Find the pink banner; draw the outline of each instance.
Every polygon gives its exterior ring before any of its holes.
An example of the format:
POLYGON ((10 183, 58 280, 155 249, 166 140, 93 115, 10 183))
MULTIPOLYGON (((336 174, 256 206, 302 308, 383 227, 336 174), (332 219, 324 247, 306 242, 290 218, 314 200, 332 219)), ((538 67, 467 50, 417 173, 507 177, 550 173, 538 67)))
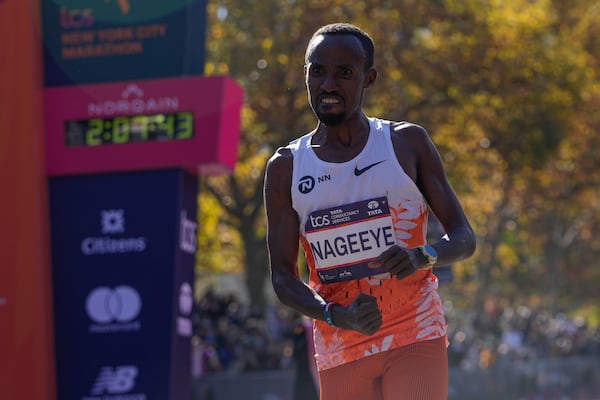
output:
POLYGON ((240 115, 244 91, 229 77, 185 77, 54 88, 45 89, 48 175, 58 175, 178 167, 194 170, 201 173, 232 172, 236 162, 240 125, 240 115))

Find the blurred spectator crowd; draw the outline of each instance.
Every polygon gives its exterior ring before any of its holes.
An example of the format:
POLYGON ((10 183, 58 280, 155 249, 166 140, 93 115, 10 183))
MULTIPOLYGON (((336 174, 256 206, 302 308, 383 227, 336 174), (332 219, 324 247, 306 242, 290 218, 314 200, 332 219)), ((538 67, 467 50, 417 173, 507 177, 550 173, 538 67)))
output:
MULTIPOLYGON (((521 360, 526 361, 539 359, 578 356, 591 356, 596 357, 600 355, 600 329, 588 326, 583 320, 570 318, 563 312, 552 313, 547 310, 523 305, 499 307, 494 301, 487 301, 480 312, 460 310, 447 303, 450 343, 448 354, 450 367, 465 370, 487 369, 495 365, 521 360)), ((219 296, 209 289, 197 304, 194 320, 195 330, 193 340, 193 371, 196 378, 215 372, 234 373, 245 371, 292 369, 298 361, 297 357, 307 357, 306 338, 310 327, 300 315, 283 306, 272 306, 267 311, 255 310, 239 301, 235 295, 219 296), (297 349, 302 349, 301 355, 297 349)))
POLYGON ((199 377, 216 372, 234 373, 245 371, 270 370, 278 370, 295 367, 297 341, 305 338, 305 326, 301 317, 288 308, 271 306, 267 311, 253 309, 248 305, 243 303, 233 294, 219 296, 209 289, 198 303, 194 314, 193 359, 192 367, 194 376, 199 377))
POLYGON ((485 369, 498 364, 507 364, 516 361, 532 361, 565 357, 588 356, 600 356, 600 330, 589 326, 582 318, 571 318, 564 312, 551 312, 543 307, 538 307, 523 305, 501 305, 493 300, 486 300, 480 312, 453 309, 450 302, 445 304, 449 322, 449 336, 450 344, 448 351, 450 367, 458 367, 469 370, 476 369, 485 369))

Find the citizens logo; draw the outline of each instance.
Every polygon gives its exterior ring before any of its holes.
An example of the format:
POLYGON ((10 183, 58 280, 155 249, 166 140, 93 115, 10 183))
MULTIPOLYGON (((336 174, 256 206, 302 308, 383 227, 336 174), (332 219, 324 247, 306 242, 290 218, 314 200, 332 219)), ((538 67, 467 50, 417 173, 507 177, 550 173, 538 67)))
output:
POLYGON ((100 233, 106 236, 100 237, 87 237, 82 240, 81 245, 81 250, 84 255, 96 255, 126 253, 133 253, 145 251, 147 246, 147 239, 144 237, 115 237, 107 235, 123 235, 126 231, 125 210, 121 209, 110 209, 100 211, 100 233))
POLYGON ((135 389, 136 383, 136 379, 139 373, 138 367, 133 365, 124 365, 115 367, 109 366, 105 366, 101 368, 90 391, 91 396, 82 397, 82 400, 146 400, 147 396, 142 393, 130 393, 135 389))
POLYGON ((91 291, 87 297, 85 306, 88 317, 94 322, 89 328, 90 332, 95 333, 102 333, 134 331, 139 331, 141 328, 141 322, 136 319, 141 311, 142 303, 139 293, 133 288, 129 286, 123 285, 112 289, 108 287, 98 287, 91 291))
POLYGON ((125 233, 125 228, 124 209, 119 209, 117 210, 107 210, 101 211, 101 218, 102 234, 108 234, 125 233))
POLYGON ((193 293, 191 283, 185 282, 181 284, 179 292, 179 300, 178 304, 179 308, 179 314, 177 318, 177 325, 176 329, 178 334, 185 337, 192 337, 192 322, 190 316, 192 311, 193 305, 193 293))

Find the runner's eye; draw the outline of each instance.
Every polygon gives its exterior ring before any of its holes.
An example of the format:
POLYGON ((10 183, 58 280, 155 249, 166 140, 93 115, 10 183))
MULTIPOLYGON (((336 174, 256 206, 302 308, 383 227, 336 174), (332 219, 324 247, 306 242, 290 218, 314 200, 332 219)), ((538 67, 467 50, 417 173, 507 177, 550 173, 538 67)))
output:
POLYGON ((317 76, 322 74, 323 73, 323 69, 321 66, 312 64, 309 69, 310 76, 317 76))

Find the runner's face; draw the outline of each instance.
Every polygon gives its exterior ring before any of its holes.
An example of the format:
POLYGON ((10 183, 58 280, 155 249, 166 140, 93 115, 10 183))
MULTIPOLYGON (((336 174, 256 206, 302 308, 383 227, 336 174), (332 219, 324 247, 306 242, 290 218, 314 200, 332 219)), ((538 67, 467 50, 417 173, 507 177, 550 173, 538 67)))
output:
POLYGON ((370 85, 374 79, 373 74, 374 70, 365 71, 365 55, 359 40, 351 35, 339 35, 323 35, 316 38, 309 44, 305 69, 305 79, 311 108, 319 120, 326 125, 337 125, 348 119, 361 113, 364 89, 370 85))

